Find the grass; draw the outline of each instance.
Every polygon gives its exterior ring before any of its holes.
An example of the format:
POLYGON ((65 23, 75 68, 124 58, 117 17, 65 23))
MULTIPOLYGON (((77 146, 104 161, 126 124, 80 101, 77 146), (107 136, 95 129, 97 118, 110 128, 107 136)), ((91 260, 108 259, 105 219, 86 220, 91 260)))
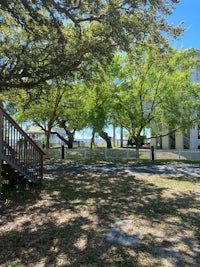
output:
POLYGON ((125 168, 111 170, 111 166, 103 163, 97 163, 102 168, 99 172, 94 163, 59 162, 55 163, 48 162, 43 183, 39 186, 34 186, 29 190, 16 192, 12 190, 7 191, 7 202, 0 208, 0 267, 59 266, 78 266, 82 267, 109 266, 123 267, 134 266, 147 267, 162 266, 200 266, 200 183, 200 179, 192 176, 173 176, 169 174, 164 175, 146 175, 137 172, 133 173, 127 172, 125 168), (132 221, 133 227, 125 234, 131 236, 139 233, 141 237, 140 243, 134 248, 106 241, 107 230, 119 219, 132 221))

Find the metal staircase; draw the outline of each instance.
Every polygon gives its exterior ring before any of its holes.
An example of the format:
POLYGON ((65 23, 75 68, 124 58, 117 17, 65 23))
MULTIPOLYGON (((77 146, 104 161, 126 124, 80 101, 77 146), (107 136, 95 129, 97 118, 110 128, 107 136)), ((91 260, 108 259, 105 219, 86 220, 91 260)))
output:
POLYGON ((31 182, 36 183, 40 182, 43 177, 43 160, 45 153, 21 128, 5 111, 0 105, 0 123, 1 127, 0 132, 0 149, 1 153, 0 158, 1 166, 0 170, 3 177, 8 180, 17 179, 26 179, 31 182))
POLYGON ((175 149, 176 148, 176 144, 175 131, 171 130, 170 129, 169 140, 169 145, 170 149, 175 149))
POLYGON ((187 129, 184 134, 183 139, 184 149, 190 149, 190 131, 191 130, 187 129))

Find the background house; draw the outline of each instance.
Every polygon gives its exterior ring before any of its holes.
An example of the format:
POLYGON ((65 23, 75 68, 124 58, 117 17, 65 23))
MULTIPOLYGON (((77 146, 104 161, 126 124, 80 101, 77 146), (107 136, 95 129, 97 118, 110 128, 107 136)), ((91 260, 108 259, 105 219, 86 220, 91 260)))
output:
MULTIPOLYGON (((42 146, 45 142, 45 134, 43 130, 40 127, 36 126, 30 126, 26 132, 38 145, 42 146)), ((62 140, 59 139, 56 134, 51 134, 50 138, 50 142, 51 146, 58 146, 63 144, 62 140)), ((52 130, 59 133, 61 135, 66 138, 66 134, 64 130, 59 128, 53 128, 52 130)))

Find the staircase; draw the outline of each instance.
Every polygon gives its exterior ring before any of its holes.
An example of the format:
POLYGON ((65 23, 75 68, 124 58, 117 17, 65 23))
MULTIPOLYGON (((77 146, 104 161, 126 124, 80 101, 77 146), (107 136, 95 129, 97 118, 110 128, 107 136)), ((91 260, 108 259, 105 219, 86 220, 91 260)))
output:
POLYGON ((11 183, 15 181, 22 181, 25 179, 31 182, 36 183, 40 182, 43 177, 43 158, 45 153, 21 128, 5 111, 0 105, 0 125, 2 126, 0 130, 0 149, 1 153, 0 157, 1 167, 1 174, 4 179, 8 179, 11 183))
POLYGON ((169 145, 170 149, 175 149, 176 147, 176 146, 175 131, 171 130, 170 129, 169 140, 169 145))
POLYGON ((186 129, 184 134, 183 137, 183 143, 184 149, 190 149, 190 129, 186 129))
POLYGON ((184 135, 183 139, 184 141, 183 140, 184 145, 184 149, 190 149, 190 137, 188 135, 184 135))

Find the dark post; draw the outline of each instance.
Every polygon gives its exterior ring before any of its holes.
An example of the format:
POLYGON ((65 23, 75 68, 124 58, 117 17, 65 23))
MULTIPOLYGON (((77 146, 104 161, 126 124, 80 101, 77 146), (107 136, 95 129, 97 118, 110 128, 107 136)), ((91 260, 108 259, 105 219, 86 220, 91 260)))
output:
POLYGON ((123 147, 123 126, 121 126, 120 129, 120 147, 123 147))
POLYGON ((64 159, 64 153, 65 155, 64 150, 64 145, 62 145, 61 148, 61 159, 64 159))
POLYGON ((154 160, 154 146, 151 146, 151 159, 154 160))

